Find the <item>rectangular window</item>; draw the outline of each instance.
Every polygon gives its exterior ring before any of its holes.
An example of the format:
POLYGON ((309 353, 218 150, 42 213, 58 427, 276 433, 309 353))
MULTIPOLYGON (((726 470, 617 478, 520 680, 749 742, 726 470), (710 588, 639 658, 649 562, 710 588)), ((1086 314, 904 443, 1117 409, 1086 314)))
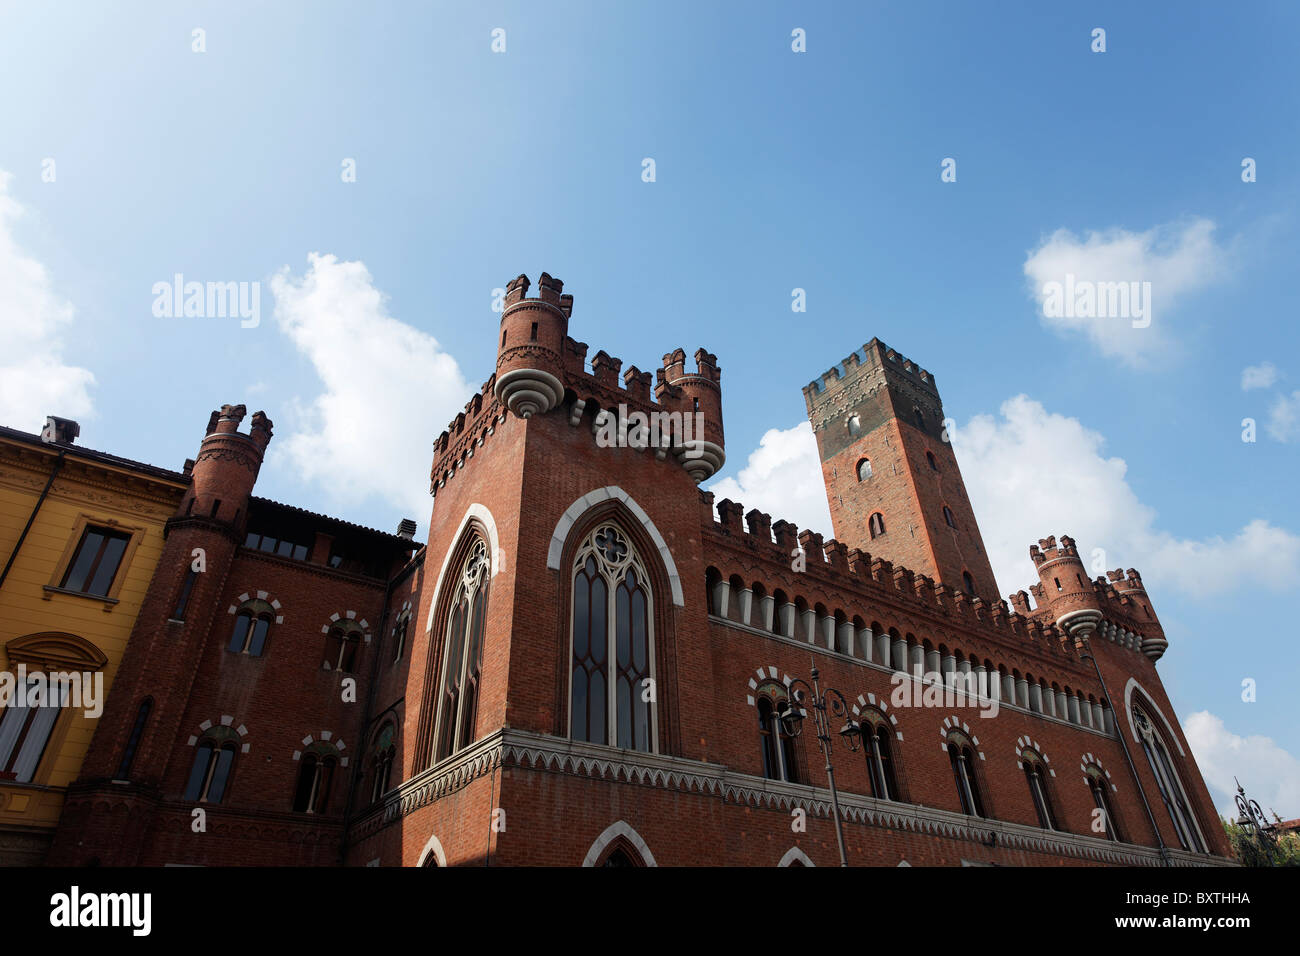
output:
POLYGON ((107 596, 130 539, 129 534, 88 525, 60 586, 65 589, 95 596, 107 596))
MULTIPOLYGON (((27 783, 32 780, 49 740, 62 706, 67 702, 67 687, 62 686, 52 692, 61 695, 57 702, 48 701, 38 706, 10 706, 0 711, 0 779, 27 783)), ((29 678, 29 688, 41 682, 42 678, 29 678)), ((26 703, 26 694, 22 703, 26 703)))

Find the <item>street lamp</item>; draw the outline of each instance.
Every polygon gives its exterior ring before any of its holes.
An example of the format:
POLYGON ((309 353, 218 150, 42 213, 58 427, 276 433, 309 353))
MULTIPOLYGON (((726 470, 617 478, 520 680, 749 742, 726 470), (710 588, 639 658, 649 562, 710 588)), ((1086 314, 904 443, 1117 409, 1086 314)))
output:
POLYGON ((819 671, 813 661, 810 674, 813 683, 811 687, 801 679, 793 679, 789 684, 790 698, 777 714, 783 729, 789 737, 798 737, 802 732, 806 708, 811 708, 818 742, 825 759, 825 767, 832 799, 835 828, 841 867, 847 867, 846 851, 831 755, 831 748, 833 724, 843 722, 836 733, 852 753, 860 749, 861 728, 858 722, 851 717, 849 708, 842 694, 834 688, 820 689, 819 671))
POLYGON ((1235 796, 1235 802, 1239 810, 1238 825, 1248 834, 1255 833, 1263 850, 1268 865, 1272 866, 1272 851, 1274 828, 1268 821, 1257 801, 1247 798, 1244 789, 1234 776, 1234 781, 1237 785, 1237 792, 1235 796))

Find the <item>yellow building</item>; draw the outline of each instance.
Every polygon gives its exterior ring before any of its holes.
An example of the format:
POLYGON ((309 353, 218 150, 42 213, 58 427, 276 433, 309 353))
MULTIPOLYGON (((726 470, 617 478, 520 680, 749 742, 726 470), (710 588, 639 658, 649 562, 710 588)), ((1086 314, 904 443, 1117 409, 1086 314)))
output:
POLYGON ((189 482, 189 476, 75 446, 79 425, 51 417, 39 436, 0 426, 0 645, 0 865, 32 865, 43 860, 62 808, 65 789, 77 776, 163 547, 163 525, 175 512, 189 482))

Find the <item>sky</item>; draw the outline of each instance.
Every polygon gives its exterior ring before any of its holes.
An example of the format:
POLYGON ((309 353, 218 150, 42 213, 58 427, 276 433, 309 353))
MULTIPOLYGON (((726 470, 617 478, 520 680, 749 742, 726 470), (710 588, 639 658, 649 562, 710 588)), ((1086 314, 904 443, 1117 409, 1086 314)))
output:
POLYGON ((1300 509, 1294 493, 1300 434, 1300 355, 1294 287, 1300 248, 1300 192, 1284 164, 1299 153, 1296 4, 1100 3, 285 3, 0 4, 0 390, 0 423, 36 432, 50 413, 80 421, 81 445, 176 469, 195 453, 211 410, 229 402, 267 411, 276 428, 258 493, 389 531, 405 516, 428 528, 431 443, 494 369, 499 289, 519 273, 551 272, 576 299, 570 334, 646 370, 675 348, 715 352, 722 370, 728 461, 711 490, 830 536, 830 523, 801 388, 875 336, 934 374, 958 458, 1004 596, 1036 580, 1027 547, 1048 534, 1071 534, 1094 570, 1139 569, 1171 643, 1158 668, 1217 805, 1228 812, 1236 775, 1267 811, 1300 818, 1299 659, 1293 615, 1282 613, 1300 578, 1300 509), (183 283, 235 283, 245 309, 172 309, 175 276, 183 283), (1130 309, 1052 294, 1069 275, 1072 290, 1136 281, 1130 309))

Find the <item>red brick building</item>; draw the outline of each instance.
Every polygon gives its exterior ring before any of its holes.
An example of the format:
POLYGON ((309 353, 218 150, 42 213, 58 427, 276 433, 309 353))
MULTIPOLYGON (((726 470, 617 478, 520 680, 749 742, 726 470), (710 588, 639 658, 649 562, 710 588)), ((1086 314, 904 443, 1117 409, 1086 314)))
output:
POLYGON ((572 297, 544 273, 535 299, 522 275, 507 287, 495 373, 436 441, 430 484, 434 502, 427 546, 252 496, 272 424, 259 412, 241 434, 242 405, 215 412, 80 780, 72 787, 49 861, 68 864, 571 865, 836 865, 840 859, 811 702, 792 700, 791 682, 811 676, 843 693, 851 733, 832 746, 849 865, 1224 864, 1230 852, 1208 793, 1154 666, 1168 645, 1136 570, 1090 580, 1071 538, 1048 538, 1029 548, 1039 581, 1001 601, 928 373, 875 339, 803 391, 822 457, 835 540, 698 490, 725 460, 719 366, 713 354, 671 352, 653 376, 570 337, 572 297))

